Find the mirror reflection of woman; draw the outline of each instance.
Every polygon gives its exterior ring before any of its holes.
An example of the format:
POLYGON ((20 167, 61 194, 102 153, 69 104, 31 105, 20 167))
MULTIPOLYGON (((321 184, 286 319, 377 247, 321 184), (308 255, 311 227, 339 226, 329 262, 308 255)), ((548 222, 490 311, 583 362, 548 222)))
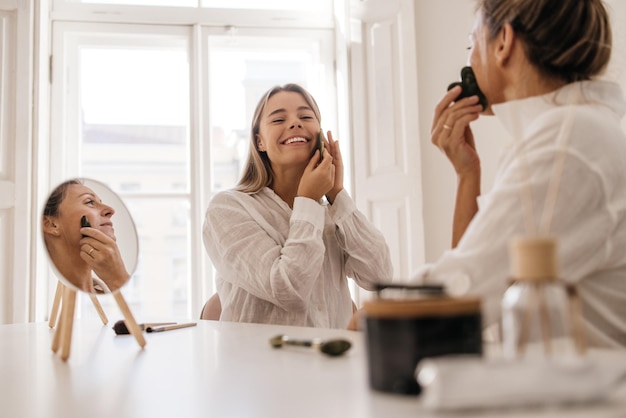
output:
POLYGON ((42 219, 42 227, 45 244, 51 259, 59 273, 75 287, 89 293, 107 293, 117 290, 130 278, 117 246, 113 223, 111 219, 115 212, 113 208, 103 203, 96 193, 76 179, 65 182, 56 187, 47 200, 42 219), (85 215, 92 227, 81 227, 81 219, 85 215))

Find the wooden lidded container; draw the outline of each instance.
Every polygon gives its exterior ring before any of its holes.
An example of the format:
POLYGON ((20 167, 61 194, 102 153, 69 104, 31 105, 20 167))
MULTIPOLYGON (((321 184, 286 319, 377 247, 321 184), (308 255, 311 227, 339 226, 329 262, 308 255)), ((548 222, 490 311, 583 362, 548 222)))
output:
POLYGON ((370 387, 376 390, 404 394, 419 394, 421 390, 415 376, 415 369, 422 358, 452 354, 469 354, 482 355, 482 327, 480 298, 471 297, 454 298, 442 294, 408 298, 379 298, 366 302, 363 306, 370 387))

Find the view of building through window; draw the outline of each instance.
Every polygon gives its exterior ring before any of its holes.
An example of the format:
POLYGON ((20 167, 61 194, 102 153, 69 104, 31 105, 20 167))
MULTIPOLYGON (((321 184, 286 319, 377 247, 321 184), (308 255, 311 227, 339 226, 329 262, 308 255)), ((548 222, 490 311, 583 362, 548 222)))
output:
MULTIPOLYGON (((76 81, 80 114, 79 119, 80 175, 105 182, 123 199, 135 221, 139 236, 140 257, 137 270, 124 290, 124 295, 136 315, 151 317, 186 316, 190 314, 190 292, 193 256, 190 210, 194 198, 191 184, 193 155, 190 151, 190 91, 201 91, 191 83, 187 40, 168 41, 166 46, 146 45, 116 36, 114 41, 104 38, 96 46, 84 45, 78 48, 79 77, 76 81)), ((210 123, 203 121, 209 140, 209 161, 197 158, 210 175, 210 194, 235 186, 247 155, 250 123, 255 106, 263 93, 274 85, 296 82, 310 89, 322 106, 328 100, 323 88, 324 73, 321 69, 319 46, 316 41, 297 41, 287 38, 266 38, 261 48, 256 37, 239 37, 236 42, 221 35, 207 41, 208 68, 204 69, 208 83, 208 97, 203 98, 210 123)), ((96 315, 86 298, 82 315, 96 315)), ((115 301, 103 299, 104 309, 110 309, 115 301)), ((200 280, 212 280, 210 271, 200 280)))
POLYGON ((80 54, 81 151, 81 175, 104 181, 122 197, 135 221, 139 236, 140 256, 137 270, 125 291, 126 298, 134 305, 139 305, 142 312, 155 312, 167 305, 171 310, 170 315, 185 314, 188 286, 188 263, 190 252, 188 235, 189 225, 189 69, 185 42, 177 49, 107 47, 109 48, 81 48, 80 54))

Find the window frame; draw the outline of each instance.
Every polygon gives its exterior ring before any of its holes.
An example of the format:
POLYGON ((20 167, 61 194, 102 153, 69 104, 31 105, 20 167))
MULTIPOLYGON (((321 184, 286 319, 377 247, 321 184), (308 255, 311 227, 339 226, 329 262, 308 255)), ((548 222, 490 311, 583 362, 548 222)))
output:
POLYGON ((90 4, 79 3, 63 0, 52 0, 51 21, 70 21, 104 23, 126 23, 149 24, 182 25, 202 25, 220 27, 276 28, 327 29, 335 29, 334 16, 330 6, 336 2, 343 3, 343 0, 326 0, 329 4, 328 12, 305 12, 285 10, 241 9, 195 7, 153 6, 90 4))
MULTIPOLYGON (((110 6, 79 4, 55 0, 50 14, 51 38, 51 55, 66 51, 73 46, 65 44, 65 35, 73 30, 87 33, 126 33, 151 36, 165 35, 188 37, 190 73, 189 167, 190 237, 190 257, 189 315, 195 317, 200 311, 205 301, 214 291, 211 278, 212 267, 202 241, 202 219, 211 196, 210 159, 210 129, 203 129, 210 126, 210 104, 203 101, 208 98, 209 78, 209 63, 208 44, 210 36, 222 36, 236 30, 238 35, 270 36, 284 33, 285 29, 292 29, 291 33, 300 36, 319 36, 331 51, 325 75, 332 88, 326 104, 332 106, 332 118, 329 109, 325 109, 324 127, 338 133, 338 137, 348 138, 349 121, 341 118, 349 113, 337 99, 337 63, 336 32, 333 21, 326 17, 306 16, 295 12, 273 11, 225 10, 144 6, 110 6)), ((78 152, 68 155, 72 143, 78 143, 79 132, 67 133, 65 111, 77 111, 78 103, 65 103, 64 89, 68 87, 56 77, 66 77, 66 56, 61 59, 51 58, 51 84, 50 105, 51 109, 49 177, 42 189, 47 190, 67 178, 78 174, 78 152)), ((56 278, 48 272, 46 283, 46 301, 37 301, 37 311, 47 315, 49 302, 55 289, 56 278)), ((346 166, 350 167, 350 141, 343 141, 342 149, 346 166)), ((346 172, 346 188, 350 189, 350 173, 346 172)))

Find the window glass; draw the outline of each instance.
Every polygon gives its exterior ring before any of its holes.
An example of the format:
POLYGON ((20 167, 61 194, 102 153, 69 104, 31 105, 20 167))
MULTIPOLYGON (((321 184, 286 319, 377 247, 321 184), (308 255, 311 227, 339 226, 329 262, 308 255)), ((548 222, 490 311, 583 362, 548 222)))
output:
POLYGON ((201 7, 214 8, 252 9, 277 10, 312 11, 323 12, 323 11, 332 10, 332 0, 318 0, 314 1, 306 0, 266 0, 262 1, 256 0, 200 0, 201 7))
POLYGON ((190 270, 191 252, 189 230, 190 210, 189 199, 179 198, 143 198, 136 197, 124 199, 135 221, 140 239, 140 246, 138 267, 132 279, 124 290, 124 295, 133 312, 144 317, 187 317, 189 312, 190 270))
MULTIPOLYGON (((79 79, 80 107, 81 175, 105 182, 122 197, 135 221, 139 237, 140 258, 137 270, 124 290, 125 297, 136 315, 186 316, 188 307, 190 243, 189 230, 190 208, 189 179, 189 69, 185 43, 181 42, 180 48, 167 48, 133 46, 83 47, 79 48, 80 75, 79 79)), ((114 301, 103 298, 103 305, 110 309, 114 301)))

